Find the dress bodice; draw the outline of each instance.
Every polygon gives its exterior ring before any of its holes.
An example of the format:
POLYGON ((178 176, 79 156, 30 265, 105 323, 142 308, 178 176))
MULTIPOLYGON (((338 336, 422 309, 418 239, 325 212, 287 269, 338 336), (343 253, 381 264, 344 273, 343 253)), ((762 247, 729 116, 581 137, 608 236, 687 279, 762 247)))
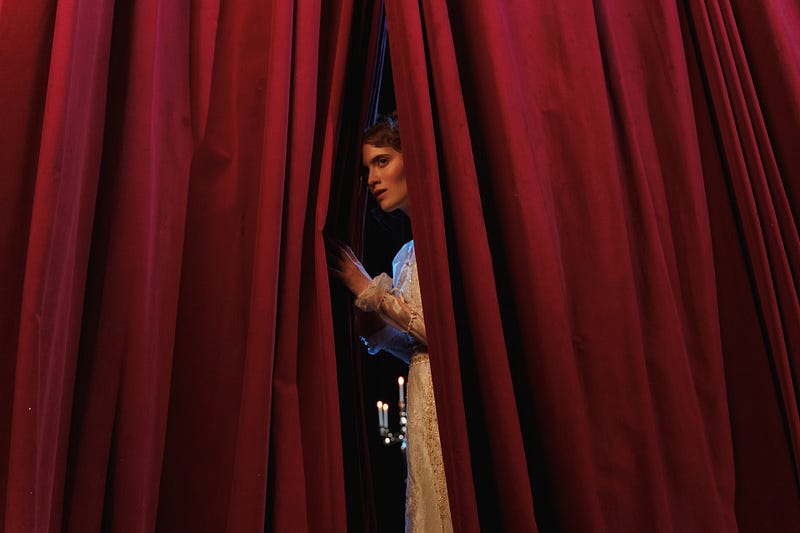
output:
POLYGON ((403 298, 411 307, 421 311, 422 307, 419 284, 417 265, 413 239, 404 245, 396 254, 392 262, 394 286, 399 291, 403 298))

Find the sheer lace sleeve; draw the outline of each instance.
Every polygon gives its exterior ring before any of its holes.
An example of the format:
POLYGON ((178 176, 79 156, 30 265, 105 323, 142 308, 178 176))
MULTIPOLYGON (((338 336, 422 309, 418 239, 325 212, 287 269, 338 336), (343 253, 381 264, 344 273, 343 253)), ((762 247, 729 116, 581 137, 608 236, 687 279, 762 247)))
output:
POLYGON ((370 284, 356 299, 355 305, 366 312, 377 312, 388 326, 367 339, 363 339, 372 354, 384 349, 405 360, 414 352, 427 345, 426 334, 422 310, 415 307, 406 302, 399 290, 393 287, 392 279, 387 274, 383 273, 372 280, 370 284))
POLYGON ((427 343, 424 319, 421 308, 414 308, 404 300, 400 291, 392 286, 392 280, 387 274, 383 273, 373 279, 369 286, 358 296, 355 303, 357 307, 367 312, 374 311, 379 313, 386 323, 399 330, 411 335, 424 345, 427 343))

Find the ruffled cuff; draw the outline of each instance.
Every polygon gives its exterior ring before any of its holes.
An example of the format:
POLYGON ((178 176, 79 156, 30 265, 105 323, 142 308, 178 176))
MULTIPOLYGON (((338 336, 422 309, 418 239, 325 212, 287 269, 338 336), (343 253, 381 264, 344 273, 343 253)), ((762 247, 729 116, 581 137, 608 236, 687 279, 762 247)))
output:
POLYGON ((355 301, 355 305, 364 312, 371 312, 375 311, 379 308, 381 303, 387 292, 393 288, 393 283, 392 278, 385 273, 382 273, 371 281, 368 287, 358 295, 355 301))
POLYGON ((383 350, 398 358, 408 364, 413 353, 420 351, 421 346, 413 336, 399 331, 390 325, 386 325, 385 327, 373 334, 368 338, 360 337, 361 341, 366 345, 367 351, 370 355, 374 355, 383 350))
POLYGON ((369 354, 374 355, 388 346, 391 345, 394 338, 398 335, 398 331, 389 325, 387 325, 382 328, 368 337, 360 337, 361 340, 366 347, 369 354))

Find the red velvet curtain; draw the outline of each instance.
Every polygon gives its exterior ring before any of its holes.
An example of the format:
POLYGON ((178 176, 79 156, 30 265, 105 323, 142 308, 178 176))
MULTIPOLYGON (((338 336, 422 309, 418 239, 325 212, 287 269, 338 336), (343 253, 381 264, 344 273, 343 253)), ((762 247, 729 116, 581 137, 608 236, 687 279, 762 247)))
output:
POLYGON ((258 531, 346 531, 347 522, 329 286, 321 236, 340 136, 356 138, 357 122, 343 120, 344 102, 355 101, 358 114, 374 8, 371 2, 301 0, 281 2, 34 0, 0 2, 0 203, 0 343, 0 519, 6 531, 258 531))
MULTIPOLYGON (((387 7, 397 104, 402 123, 413 218, 453 516, 457 530, 786 531, 800 525, 797 387, 800 335, 799 159, 800 103, 800 12, 793 2, 658 1, 464 2, 389 0, 387 7)), ((0 1, 0 270, 0 511, 6 531, 255 531, 335 531, 371 526, 368 484, 353 483, 352 454, 340 419, 328 278, 320 235, 330 210, 333 175, 351 179, 341 153, 352 153, 365 97, 364 72, 377 18, 373 2, 296 0, 277 2, 44 0, 0 1)))
POLYGON ((416 244, 451 506, 456 530, 551 531, 791 531, 800 528, 798 387, 800 243, 797 231, 800 218, 800 9, 796 2, 661 1, 466 2, 387 0, 387 17, 416 244))

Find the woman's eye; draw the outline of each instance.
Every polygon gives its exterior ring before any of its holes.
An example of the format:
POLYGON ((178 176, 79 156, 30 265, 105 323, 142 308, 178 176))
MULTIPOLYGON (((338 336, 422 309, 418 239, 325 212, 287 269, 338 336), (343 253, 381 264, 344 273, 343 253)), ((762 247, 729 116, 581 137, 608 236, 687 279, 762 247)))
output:
POLYGON ((388 158, 382 158, 378 160, 380 166, 385 166, 387 163, 388 165, 388 158))

